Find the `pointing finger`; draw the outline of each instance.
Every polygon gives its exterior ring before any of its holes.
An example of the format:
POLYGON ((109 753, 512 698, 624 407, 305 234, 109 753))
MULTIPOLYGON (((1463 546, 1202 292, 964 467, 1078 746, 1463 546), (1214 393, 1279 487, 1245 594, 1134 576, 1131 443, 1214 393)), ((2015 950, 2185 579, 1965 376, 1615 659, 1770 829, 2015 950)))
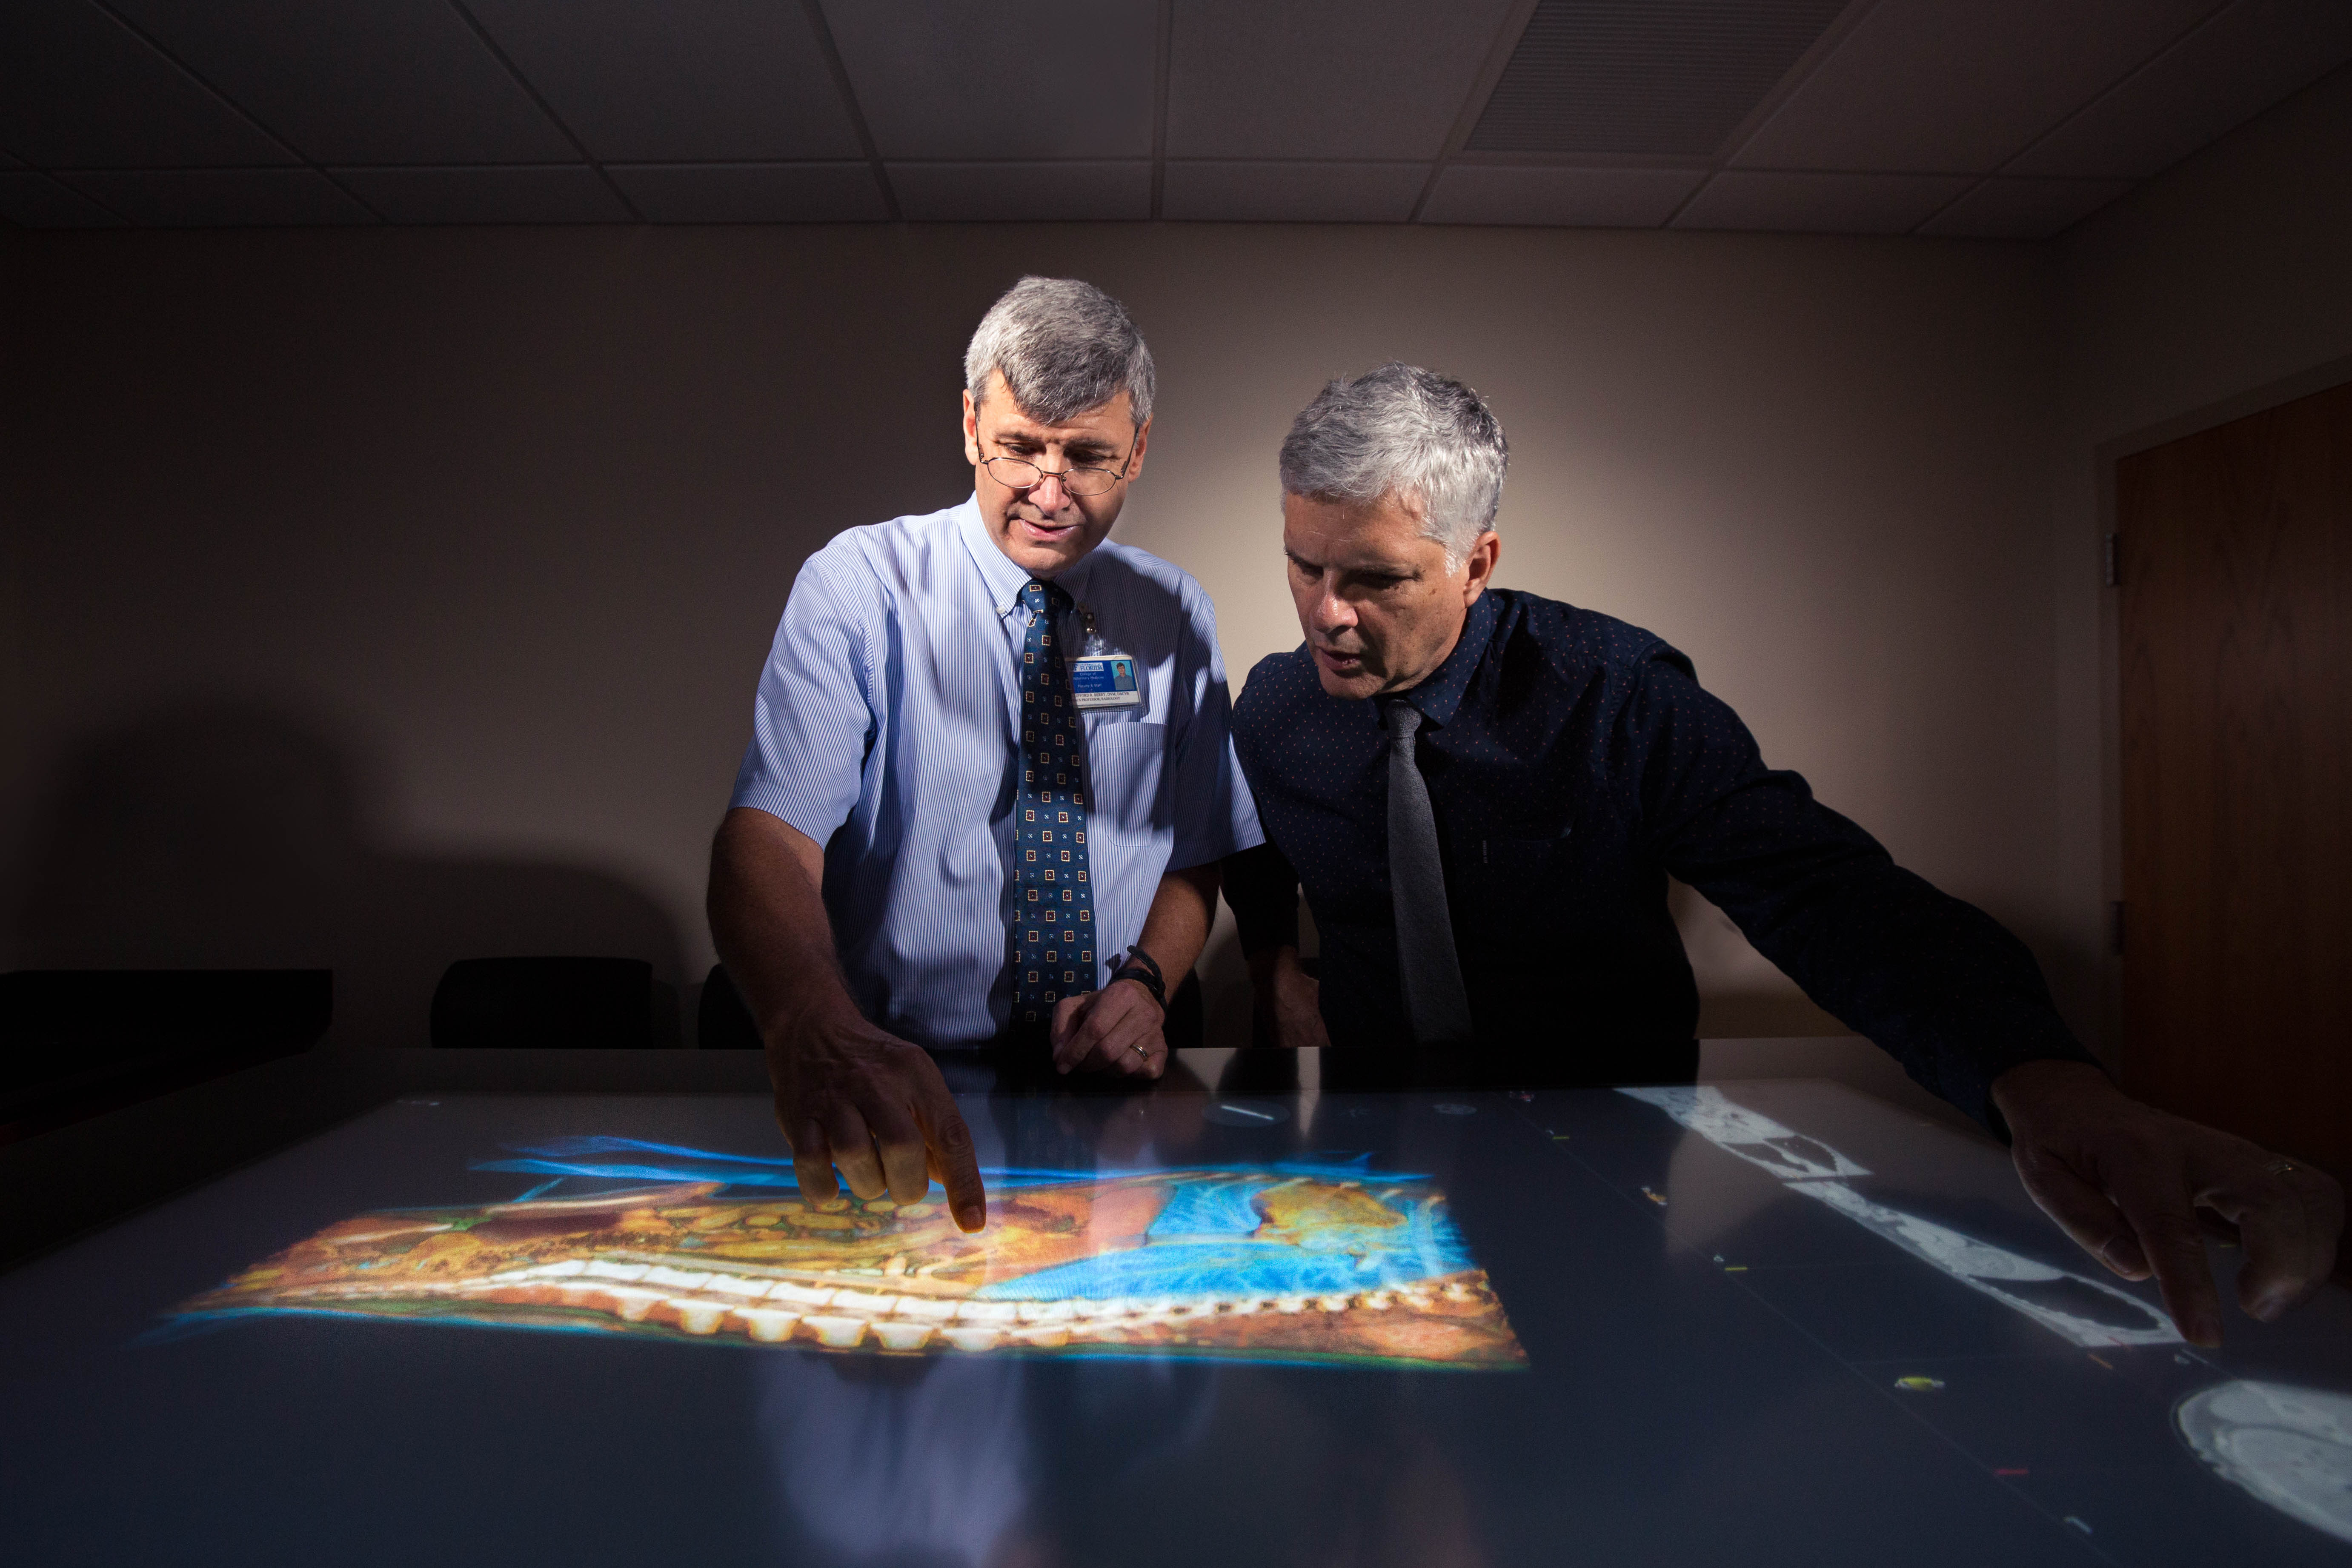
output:
POLYGON ((971 1133, 943 1081, 936 1081, 917 1105, 917 1117, 922 1124, 929 1159, 929 1173, 944 1188, 957 1226, 967 1233, 977 1232, 986 1225, 986 1196, 971 1133))
POLYGON ((2219 1295, 2209 1268, 2204 1245, 2184 1184, 2155 1171, 2141 1171, 2117 1182, 2112 1199, 2129 1223, 2157 1279, 2167 1310, 2183 1338, 2201 1346, 2211 1347, 2221 1344, 2219 1295))

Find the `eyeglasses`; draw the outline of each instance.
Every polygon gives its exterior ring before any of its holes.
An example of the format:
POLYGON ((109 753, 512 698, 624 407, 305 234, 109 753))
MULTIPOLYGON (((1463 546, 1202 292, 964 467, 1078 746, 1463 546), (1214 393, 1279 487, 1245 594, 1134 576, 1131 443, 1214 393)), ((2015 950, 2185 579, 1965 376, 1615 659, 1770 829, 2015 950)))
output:
POLYGON ((999 483, 1017 491, 1039 485, 1048 477, 1058 479, 1066 492, 1075 496, 1092 496, 1107 493, 1126 478, 1127 462, 1115 470, 1100 467, 1075 467, 1061 470, 1046 470, 1024 459, 1001 456, 983 459, 982 464, 999 483))

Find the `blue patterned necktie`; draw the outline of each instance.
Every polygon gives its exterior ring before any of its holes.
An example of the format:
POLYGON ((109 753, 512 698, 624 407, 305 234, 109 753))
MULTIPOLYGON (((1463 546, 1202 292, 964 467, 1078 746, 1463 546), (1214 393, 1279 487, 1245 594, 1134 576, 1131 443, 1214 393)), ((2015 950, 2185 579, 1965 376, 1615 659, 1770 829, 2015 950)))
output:
POLYGON ((1047 1026, 1058 999, 1094 989, 1096 940, 1088 868, 1085 737, 1065 662, 1055 644, 1055 626, 1074 601, 1060 586, 1033 580, 1022 591, 1021 601, 1031 616, 1022 658, 1022 775, 1015 805, 1015 845, 1013 1021, 1024 1031, 1047 1026))

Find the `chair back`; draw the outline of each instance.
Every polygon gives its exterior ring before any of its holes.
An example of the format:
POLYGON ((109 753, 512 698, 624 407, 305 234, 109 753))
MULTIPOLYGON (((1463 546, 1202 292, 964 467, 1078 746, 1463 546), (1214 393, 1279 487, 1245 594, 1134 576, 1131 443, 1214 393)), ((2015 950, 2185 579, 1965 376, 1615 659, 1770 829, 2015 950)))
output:
POLYGON ((449 965, 436 990, 431 1005, 430 1042, 436 1048, 651 1048, 656 1045, 654 1013, 656 995, 651 964, 642 960, 588 956, 530 956, 461 960, 449 965))
POLYGON ((697 1040, 700 1049, 761 1049, 764 1047, 755 1023, 723 965, 714 964, 707 976, 697 1009, 697 1040))

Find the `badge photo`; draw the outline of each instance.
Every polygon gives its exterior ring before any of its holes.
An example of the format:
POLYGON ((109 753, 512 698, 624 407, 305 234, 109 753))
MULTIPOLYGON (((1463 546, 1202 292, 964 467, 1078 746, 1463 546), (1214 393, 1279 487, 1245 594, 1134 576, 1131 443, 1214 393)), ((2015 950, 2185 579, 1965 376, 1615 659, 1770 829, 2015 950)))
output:
POLYGON ((1076 705, 1081 710, 1134 708, 1143 700, 1134 658, 1117 652, 1084 656, 1071 663, 1071 676, 1076 705))

